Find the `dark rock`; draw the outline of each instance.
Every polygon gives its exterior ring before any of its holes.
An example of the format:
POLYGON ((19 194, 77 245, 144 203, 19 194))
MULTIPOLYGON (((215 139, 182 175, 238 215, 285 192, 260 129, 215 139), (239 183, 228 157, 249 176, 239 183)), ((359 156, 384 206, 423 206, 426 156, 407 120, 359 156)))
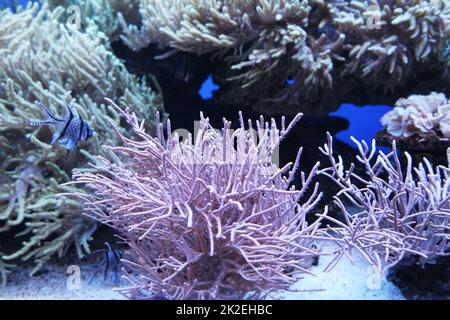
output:
POLYGON ((394 283, 402 292, 407 299, 420 299, 435 300, 450 299, 450 257, 439 257, 432 263, 422 263, 416 258, 411 261, 405 261, 392 268, 388 276, 388 280, 394 283))

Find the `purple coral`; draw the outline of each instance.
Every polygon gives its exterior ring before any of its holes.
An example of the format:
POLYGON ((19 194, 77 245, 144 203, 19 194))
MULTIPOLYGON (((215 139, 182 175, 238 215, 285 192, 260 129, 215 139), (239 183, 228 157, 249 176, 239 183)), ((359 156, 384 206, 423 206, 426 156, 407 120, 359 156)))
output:
POLYGON ((295 164, 290 163, 280 169, 272 161, 277 145, 300 118, 299 114, 286 129, 284 117, 280 131, 273 119, 269 124, 261 116, 254 131, 250 119, 247 128, 240 113, 240 127, 232 131, 230 122, 224 119, 224 126, 221 131, 213 129, 208 120, 201 115, 200 129, 195 139, 190 135, 182 141, 176 132, 172 133, 169 120, 166 139, 159 119, 156 139, 147 134, 135 115, 126 110, 123 114, 139 139, 135 140, 121 136, 123 147, 106 147, 110 155, 109 159, 97 156, 93 171, 79 171, 74 176, 75 183, 86 183, 92 194, 78 194, 86 201, 86 213, 98 220, 113 227, 129 245, 125 261, 127 272, 125 276, 131 286, 119 289, 130 298, 144 299, 160 296, 171 299, 204 299, 257 297, 279 289, 286 289, 298 279, 298 275, 306 272, 311 258, 320 254, 312 244, 320 221, 308 225, 306 217, 320 200, 317 183, 306 198, 305 192, 318 169, 318 163, 308 175, 302 174, 300 191, 291 184, 302 153, 300 149, 295 164))
POLYGON ((406 167, 402 168, 399 155, 394 141, 392 152, 385 154, 381 151, 376 156, 376 146, 373 140, 371 148, 364 142, 353 141, 357 144, 359 151, 357 159, 365 169, 366 175, 356 175, 354 163, 347 170, 341 157, 333 154, 332 136, 328 135, 328 142, 320 151, 330 159, 331 166, 319 172, 331 178, 341 189, 335 198, 335 202, 343 213, 345 220, 342 222, 330 217, 325 218, 337 225, 337 227, 328 227, 327 233, 339 246, 338 254, 330 267, 336 263, 341 256, 355 250, 362 254, 372 265, 376 266, 380 277, 386 274, 387 270, 408 256, 420 256, 427 260, 450 254, 450 148, 447 152, 449 165, 433 167, 426 158, 417 167, 413 167, 411 155, 404 153, 407 163, 406 167))

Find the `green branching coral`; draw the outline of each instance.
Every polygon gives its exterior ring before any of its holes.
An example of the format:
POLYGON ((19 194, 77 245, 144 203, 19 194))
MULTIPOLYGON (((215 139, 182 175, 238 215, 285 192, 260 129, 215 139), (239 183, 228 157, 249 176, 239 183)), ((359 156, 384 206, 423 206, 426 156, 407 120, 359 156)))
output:
POLYGON ((140 16, 138 11, 139 7, 139 0, 48 0, 50 7, 53 8, 61 6, 65 8, 67 13, 73 17, 72 21, 75 22, 75 19, 79 19, 80 27, 84 29, 88 25, 93 23, 112 41, 117 40, 120 33, 120 26, 117 18, 118 12, 127 23, 140 24, 140 16))
MULTIPOLYGON (((238 94, 247 96, 246 87, 257 84, 256 88, 265 87, 260 83, 266 81, 277 87, 272 90, 275 94, 266 98, 276 101, 303 104, 314 98, 310 109, 301 110, 310 113, 324 113, 314 110, 324 93, 334 89, 342 91, 342 85, 354 81, 362 81, 368 90, 380 88, 386 92, 403 85, 413 77, 413 72, 424 71, 440 63, 439 53, 450 36, 450 2, 442 0, 368 0, 350 1, 336 0, 332 1, 316 0, 195 0, 140 0, 141 27, 130 25, 121 20, 124 31, 123 40, 132 50, 139 50, 154 42, 169 55, 181 51, 199 54, 214 52, 228 68, 221 68, 218 80, 236 80, 244 89, 238 94)), ((261 90, 254 90, 259 96, 261 90)))
POLYGON ((62 256, 73 243, 79 256, 89 250, 87 243, 95 228, 95 223, 80 215, 83 204, 63 197, 57 197, 56 194, 76 191, 73 187, 61 186, 61 183, 70 181, 72 169, 86 164, 91 155, 100 153, 102 144, 116 144, 118 138, 111 128, 111 123, 120 124, 120 116, 115 110, 103 103, 104 97, 115 97, 124 104, 141 108, 133 110, 147 120, 146 125, 151 130, 153 125, 154 113, 160 104, 159 97, 155 95, 144 80, 129 74, 122 62, 115 57, 106 45, 107 37, 91 22, 82 31, 75 28, 73 24, 66 23, 65 8, 59 7, 50 10, 45 2, 40 10, 36 2, 15 14, 8 10, 0 11, 0 105, 0 232, 14 232, 18 226, 22 226, 17 236, 24 240, 23 245, 19 251, 3 255, 0 261, 0 274, 7 266, 5 262, 15 259, 32 260, 37 264, 32 274, 54 255, 62 256), (68 101, 95 131, 94 137, 87 143, 81 145, 81 149, 70 153, 62 147, 49 145, 51 131, 46 127, 29 127, 27 121, 42 118, 40 110, 34 103, 35 99, 41 101, 55 114, 63 114, 63 100, 68 101))

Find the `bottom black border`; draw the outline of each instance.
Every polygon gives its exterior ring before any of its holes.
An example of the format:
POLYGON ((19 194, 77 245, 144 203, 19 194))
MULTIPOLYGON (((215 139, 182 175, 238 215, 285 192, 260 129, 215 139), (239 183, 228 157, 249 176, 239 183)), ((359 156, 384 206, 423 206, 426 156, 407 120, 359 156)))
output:
POLYGON ((117 318, 125 320, 176 319, 288 319, 322 319, 326 317, 333 320, 337 318, 348 319, 370 319, 383 320, 390 317, 395 320, 412 319, 417 316, 423 319, 445 319, 450 306, 450 300, 434 301, 319 301, 83 301, 9 300, 0 301, 0 308, 2 315, 11 314, 11 316, 5 318, 16 319, 17 316, 22 317, 24 313, 29 313, 33 316, 62 319, 68 317, 72 319, 87 319, 95 318, 108 320, 117 318))

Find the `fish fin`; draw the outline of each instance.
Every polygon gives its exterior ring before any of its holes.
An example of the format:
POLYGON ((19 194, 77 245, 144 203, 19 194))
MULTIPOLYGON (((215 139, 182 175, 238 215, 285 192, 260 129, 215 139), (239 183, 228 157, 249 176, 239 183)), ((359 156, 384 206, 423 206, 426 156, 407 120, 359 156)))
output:
POLYGON ((77 143, 77 142, 78 141, 74 140, 71 139, 70 141, 69 139, 65 145, 68 150, 72 150, 76 147, 77 143))
POLYGON ((51 144, 60 143, 64 144, 66 142, 62 141, 65 139, 60 140, 59 137, 59 135, 58 130, 54 132, 53 137, 51 143, 51 144), (59 139, 59 143, 58 141, 59 139))
MULTIPOLYGON (((68 120, 67 119, 74 116, 74 114, 73 110, 65 100, 64 101, 64 105, 66 109, 66 110, 64 118, 64 119, 68 120)), ((77 112, 78 114, 78 111, 77 112)))
POLYGON ((39 101, 36 101, 36 104, 38 104, 43 112, 47 117, 47 121, 60 122, 64 122, 64 120, 56 117, 39 101))
POLYGON ((28 123, 32 126, 40 126, 51 125, 55 123, 52 121, 42 121, 39 120, 35 121, 31 121, 28 123))
POLYGON ((79 113, 78 109, 74 108, 76 114, 79 119, 82 120, 81 115, 79 113))

